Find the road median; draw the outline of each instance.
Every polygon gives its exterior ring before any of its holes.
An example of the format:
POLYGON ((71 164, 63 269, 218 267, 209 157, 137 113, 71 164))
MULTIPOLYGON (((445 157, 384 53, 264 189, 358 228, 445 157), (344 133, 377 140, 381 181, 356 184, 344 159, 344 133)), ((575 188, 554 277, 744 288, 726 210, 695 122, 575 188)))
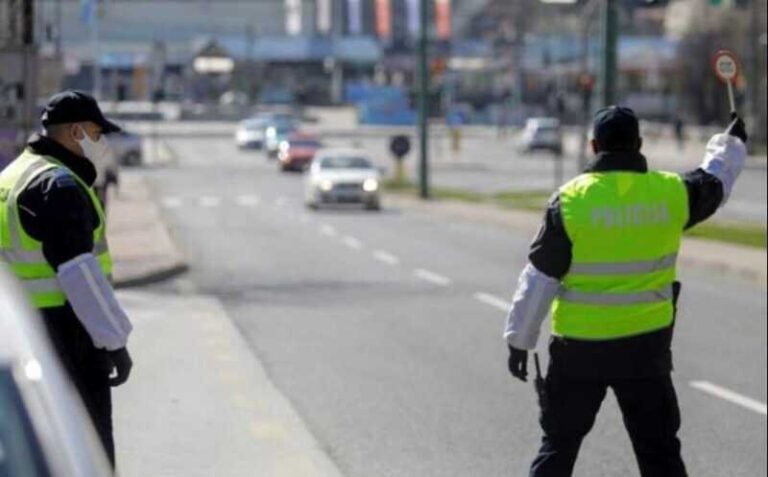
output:
POLYGON ((137 172, 127 171, 122 173, 119 191, 112 194, 108 206, 108 238, 114 262, 113 278, 116 288, 123 288, 146 285, 168 279, 186 271, 188 267, 185 258, 162 219, 159 208, 154 201, 144 178, 137 172))

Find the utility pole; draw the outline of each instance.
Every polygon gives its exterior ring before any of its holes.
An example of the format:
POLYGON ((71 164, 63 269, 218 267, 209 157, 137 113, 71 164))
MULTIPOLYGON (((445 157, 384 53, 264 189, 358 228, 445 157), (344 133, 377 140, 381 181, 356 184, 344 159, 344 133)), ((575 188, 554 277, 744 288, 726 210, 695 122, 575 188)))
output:
POLYGON ((34 0, 23 0, 22 9, 22 26, 23 70, 22 74, 23 94, 23 115, 22 120, 24 136, 25 140, 29 137, 32 131, 31 119, 34 113, 34 104, 37 94, 36 79, 35 36, 35 23, 34 0))
POLYGON ((428 39, 429 17, 429 7, 428 0, 420 0, 420 24, 419 47, 419 118, 420 140, 420 195, 422 199, 430 199, 429 164, 429 90, 428 39))
POLYGON ((617 98, 617 75, 618 59, 617 55, 618 43, 618 9, 617 0, 603 0, 602 23, 602 57, 600 74, 601 96, 602 107, 606 107, 615 103, 617 98))

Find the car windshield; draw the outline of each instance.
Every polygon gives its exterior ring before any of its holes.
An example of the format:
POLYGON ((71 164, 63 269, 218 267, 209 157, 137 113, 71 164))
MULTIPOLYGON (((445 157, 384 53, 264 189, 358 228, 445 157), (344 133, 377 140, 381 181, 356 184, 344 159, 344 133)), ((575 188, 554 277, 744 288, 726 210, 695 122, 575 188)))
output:
POLYGON ((359 169, 364 170, 373 168, 372 164, 366 159, 361 157, 347 156, 335 156, 333 157, 325 157, 321 160, 320 167, 325 170, 346 169, 359 169))
POLYGON ((320 147, 320 142, 313 140, 290 140, 290 146, 296 148, 316 148, 320 147))
POLYGON ((250 121, 245 121, 243 124, 243 128, 250 131, 254 131, 259 129, 263 127, 263 121, 259 120, 248 120, 250 121))
POLYGON ((43 460, 39 444, 36 439, 32 430, 29 417, 21 399, 13 377, 9 369, 0 369, 0 476, 14 476, 45 477, 50 475, 43 460))

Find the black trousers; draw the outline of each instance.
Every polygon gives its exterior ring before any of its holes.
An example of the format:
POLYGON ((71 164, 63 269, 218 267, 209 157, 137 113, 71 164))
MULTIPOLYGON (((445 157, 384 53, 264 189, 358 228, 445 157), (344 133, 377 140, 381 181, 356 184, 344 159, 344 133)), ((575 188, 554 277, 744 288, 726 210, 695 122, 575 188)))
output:
POLYGON ((609 388, 614 389, 637 459, 642 477, 686 477, 687 473, 681 455, 681 445, 677 436, 680 426, 680 413, 675 389, 669 374, 660 377, 604 380, 576 378, 550 373, 545 382, 543 395, 540 400, 542 405, 541 425, 544 432, 541 449, 531 468, 530 477, 568 477, 572 474, 582 441, 592 428, 597 414, 609 388))
POLYGON ((97 434, 103 445, 108 458, 114 468, 115 462, 115 447, 113 435, 112 406, 112 393, 109 378, 112 368, 112 363, 106 351, 95 348, 89 336, 69 306, 58 308, 46 309, 42 313, 49 336, 60 361, 79 394, 82 401, 92 421, 97 434))

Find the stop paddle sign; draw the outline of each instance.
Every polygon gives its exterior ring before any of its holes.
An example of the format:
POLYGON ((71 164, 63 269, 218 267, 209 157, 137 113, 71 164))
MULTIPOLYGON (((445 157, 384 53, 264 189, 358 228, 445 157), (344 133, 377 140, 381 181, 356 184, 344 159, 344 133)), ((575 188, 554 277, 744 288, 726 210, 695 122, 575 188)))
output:
POLYGON ((715 73, 721 81, 726 83, 728 90, 728 96, 732 113, 736 112, 735 100, 733 88, 733 84, 740 74, 740 62, 736 54, 728 50, 720 50, 713 56, 713 65, 715 73))

